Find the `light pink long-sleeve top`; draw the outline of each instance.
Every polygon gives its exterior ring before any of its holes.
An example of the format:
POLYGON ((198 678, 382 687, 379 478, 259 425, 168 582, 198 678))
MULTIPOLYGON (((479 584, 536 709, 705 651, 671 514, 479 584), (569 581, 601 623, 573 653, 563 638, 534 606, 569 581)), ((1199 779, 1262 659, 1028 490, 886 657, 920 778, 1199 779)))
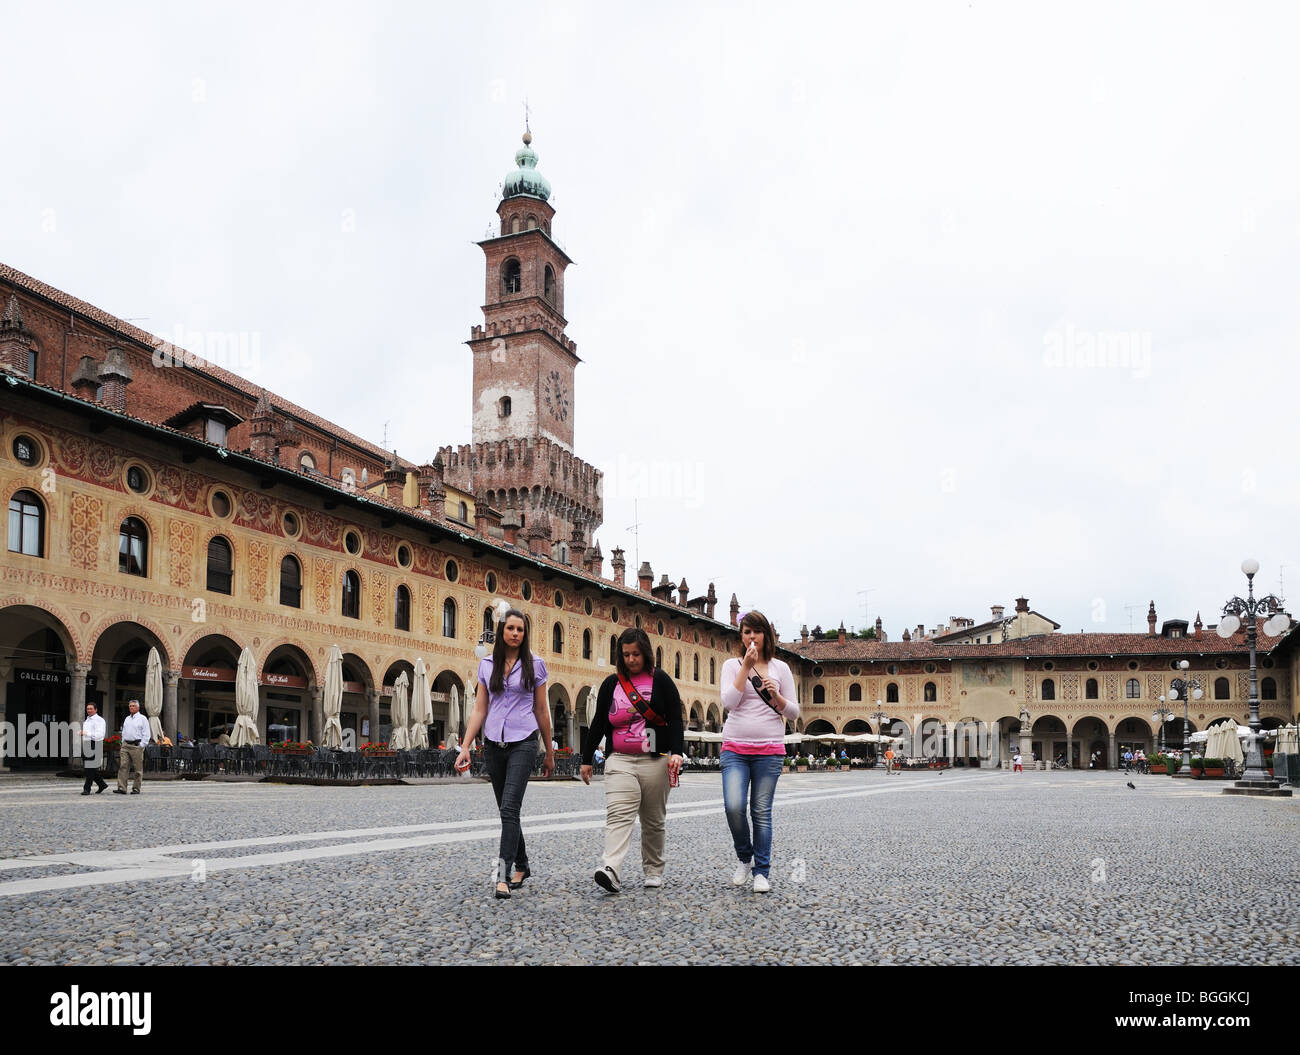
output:
POLYGON ((784 742, 784 722, 797 720, 799 712, 794 679, 789 666, 775 657, 768 662, 769 676, 777 682, 781 696, 788 702, 784 714, 779 714, 760 697, 752 685, 747 681, 743 691, 737 690, 734 684, 741 668, 741 659, 732 657, 724 662, 721 673, 721 696, 723 707, 728 713, 722 732, 723 740, 745 745, 758 745, 784 742))

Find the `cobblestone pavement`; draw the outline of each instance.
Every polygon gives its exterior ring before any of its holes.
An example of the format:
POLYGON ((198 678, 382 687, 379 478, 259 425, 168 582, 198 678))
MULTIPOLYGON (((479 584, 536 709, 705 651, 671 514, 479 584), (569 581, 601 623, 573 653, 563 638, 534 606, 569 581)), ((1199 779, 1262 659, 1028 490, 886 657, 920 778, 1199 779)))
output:
POLYGON ((508 902, 490 898, 499 827, 490 787, 482 782, 414 787, 332 788, 197 782, 148 782, 142 796, 79 796, 80 782, 14 776, 0 780, 0 963, 319 964, 455 962, 601 963, 1300 963, 1300 801, 1223 797, 1217 785, 1159 777, 1101 773, 950 772, 788 775, 777 786, 772 892, 762 896, 729 883, 735 864, 716 775, 687 774, 670 798, 667 881, 660 890, 642 888, 637 838, 627 860, 624 893, 606 896, 591 881, 601 853, 604 806, 600 784, 533 783, 524 804, 534 877, 508 902))

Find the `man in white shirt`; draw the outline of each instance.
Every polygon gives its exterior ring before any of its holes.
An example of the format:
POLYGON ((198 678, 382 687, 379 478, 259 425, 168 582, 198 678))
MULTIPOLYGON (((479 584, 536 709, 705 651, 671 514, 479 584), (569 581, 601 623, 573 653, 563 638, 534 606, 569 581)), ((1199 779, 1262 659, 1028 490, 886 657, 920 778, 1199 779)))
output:
POLYGON ((121 757, 118 770, 116 794, 125 794, 132 772, 134 776, 134 786, 130 794, 139 794, 141 790, 143 771, 144 747, 150 742, 150 726, 148 720, 140 711, 139 700, 131 699, 129 703, 129 714, 122 727, 122 738, 121 757))
POLYGON ((98 783, 96 793, 100 795, 107 787, 107 783, 102 779, 101 771, 103 752, 102 746, 106 733, 106 722, 97 713, 97 709, 95 703, 86 703, 86 717, 81 730, 81 744, 85 776, 82 795, 89 795, 92 783, 98 783))

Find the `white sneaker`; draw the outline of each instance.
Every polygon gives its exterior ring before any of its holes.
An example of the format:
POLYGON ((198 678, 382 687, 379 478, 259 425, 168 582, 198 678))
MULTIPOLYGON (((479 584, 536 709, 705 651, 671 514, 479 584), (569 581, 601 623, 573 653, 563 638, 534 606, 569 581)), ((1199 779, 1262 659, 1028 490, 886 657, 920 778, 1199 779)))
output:
POLYGON ((659 875, 649 875, 644 877, 644 888, 658 888, 663 886, 663 876, 659 875))
POLYGON ((732 878, 733 885, 742 886, 747 882, 751 874, 751 865, 741 861, 737 866, 736 870, 732 878))
POLYGON ((767 877, 761 874, 755 874, 753 880, 753 889, 755 893, 764 893, 769 892, 771 888, 770 883, 767 877))

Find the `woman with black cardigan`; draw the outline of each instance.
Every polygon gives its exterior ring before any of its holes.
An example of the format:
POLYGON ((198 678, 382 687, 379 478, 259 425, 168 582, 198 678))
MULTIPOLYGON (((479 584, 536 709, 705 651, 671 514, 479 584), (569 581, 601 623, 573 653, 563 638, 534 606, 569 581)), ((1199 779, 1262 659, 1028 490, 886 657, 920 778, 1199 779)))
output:
POLYGON ((642 829, 642 859, 645 887, 654 888, 663 886, 666 811, 669 788, 681 771, 683 734, 681 698, 672 679, 664 670, 654 668, 650 640, 643 630, 628 628, 618 638, 617 673, 606 678, 598 692, 596 712, 584 742, 581 773, 584 783, 590 784, 594 753, 603 738, 609 739, 605 776, 607 818, 603 867, 595 872, 594 881, 605 891, 616 894, 621 888, 620 868, 630 845, 632 826, 639 815, 642 829))

